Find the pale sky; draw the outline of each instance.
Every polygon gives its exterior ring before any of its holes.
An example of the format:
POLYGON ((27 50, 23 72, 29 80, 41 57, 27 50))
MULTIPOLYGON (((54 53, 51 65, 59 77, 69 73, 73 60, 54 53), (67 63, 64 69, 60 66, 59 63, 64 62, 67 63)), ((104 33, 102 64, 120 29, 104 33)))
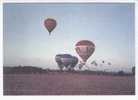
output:
POLYGON ((98 4, 94 3, 88 4, 87 3, 83 4, 48 4, 44 3, 44 4, 39 3, 33 4, 12 4, 4 4, 4 62, 4 66, 29 65, 35 66, 39 66, 45 68, 57 69, 58 68, 54 58, 56 54, 61 53, 68 53, 77 56, 81 61, 81 59, 78 55, 75 50, 75 45, 78 41, 83 40, 89 40, 95 43, 96 47, 94 54, 87 60, 87 65, 91 67, 90 63, 94 60, 96 60, 100 63, 103 60, 113 63, 110 67, 105 65, 91 68, 92 70, 99 69, 118 70, 116 69, 130 70, 131 67, 135 65, 134 58, 134 42, 135 37, 134 30, 134 3, 116 3, 114 4, 110 3, 108 4, 104 3, 98 4), (51 36, 49 36, 48 32, 45 28, 43 24, 44 20, 49 17, 54 18, 57 22, 57 26, 52 32, 51 36))

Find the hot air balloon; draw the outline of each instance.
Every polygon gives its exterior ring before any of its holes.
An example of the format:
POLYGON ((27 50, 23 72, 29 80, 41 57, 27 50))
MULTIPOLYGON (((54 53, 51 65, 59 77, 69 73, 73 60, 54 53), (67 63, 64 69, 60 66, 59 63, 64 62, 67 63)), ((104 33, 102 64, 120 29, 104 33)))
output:
POLYGON ((56 55, 55 59, 61 71, 62 70, 63 70, 64 67, 67 69, 70 64, 71 64, 72 60, 72 56, 69 54, 59 54, 57 55, 56 55))
POLYGON ((75 49, 76 51, 83 61, 84 64, 87 62, 88 58, 92 55, 95 50, 95 44, 92 42, 88 40, 82 40, 78 42, 77 42, 75 46, 75 49))
POLYGON ((69 54, 59 54, 57 55, 56 55, 55 59, 57 63, 59 68, 61 69, 59 70, 63 70, 64 67, 69 70, 73 70, 75 66, 78 62, 78 58, 74 56, 72 56, 69 54))
POLYGON ((47 18, 44 22, 44 25, 47 30, 48 30, 49 34, 50 35, 52 31, 53 31, 57 24, 56 20, 51 18, 47 18))

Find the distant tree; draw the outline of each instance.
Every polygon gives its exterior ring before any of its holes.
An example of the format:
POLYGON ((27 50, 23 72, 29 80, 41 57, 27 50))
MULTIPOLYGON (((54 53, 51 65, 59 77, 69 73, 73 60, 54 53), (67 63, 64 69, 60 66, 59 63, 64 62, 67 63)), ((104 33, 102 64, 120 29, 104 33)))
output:
POLYGON ((16 66, 19 67, 23 67, 20 65, 16 66))
POLYGON ((124 75, 125 74, 124 71, 122 71, 122 70, 118 72, 118 75, 124 75))
POLYGON ((135 75, 135 66, 133 66, 132 69, 132 74, 135 75))

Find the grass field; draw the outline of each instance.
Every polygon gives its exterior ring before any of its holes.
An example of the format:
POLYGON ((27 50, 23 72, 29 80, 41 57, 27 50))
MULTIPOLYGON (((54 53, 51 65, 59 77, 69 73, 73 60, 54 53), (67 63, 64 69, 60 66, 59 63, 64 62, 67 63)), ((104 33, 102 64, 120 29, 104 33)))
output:
POLYGON ((51 73, 53 72, 49 73, 37 74, 4 74, 4 95, 134 95, 135 93, 135 80, 134 76, 123 76, 103 75, 94 75, 78 73, 60 72, 51 73))

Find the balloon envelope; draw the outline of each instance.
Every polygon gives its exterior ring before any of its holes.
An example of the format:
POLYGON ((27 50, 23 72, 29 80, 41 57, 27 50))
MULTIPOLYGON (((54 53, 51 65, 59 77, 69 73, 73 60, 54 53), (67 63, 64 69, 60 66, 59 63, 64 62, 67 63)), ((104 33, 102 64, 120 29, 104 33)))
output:
POLYGON ((72 60, 72 56, 69 54, 58 54, 60 55, 56 55, 55 59, 58 64, 62 63, 60 64, 62 64, 66 67, 67 67, 71 64, 72 60))
POLYGON ((51 18, 49 18, 44 21, 44 25, 48 31, 49 33, 50 34, 56 26, 57 24, 56 20, 51 18))
POLYGON ((61 70, 64 66, 65 67, 69 69, 68 70, 70 69, 73 70, 73 69, 78 62, 78 58, 69 54, 59 54, 55 56, 55 59, 57 63, 61 70))
POLYGON ((95 44, 92 42, 88 40, 82 40, 78 42, 77 42, 75 46, 75 49, 79 56, 82 58, 83 62, 86 62, 88 58, 92 55, 95 50, 95 44))

